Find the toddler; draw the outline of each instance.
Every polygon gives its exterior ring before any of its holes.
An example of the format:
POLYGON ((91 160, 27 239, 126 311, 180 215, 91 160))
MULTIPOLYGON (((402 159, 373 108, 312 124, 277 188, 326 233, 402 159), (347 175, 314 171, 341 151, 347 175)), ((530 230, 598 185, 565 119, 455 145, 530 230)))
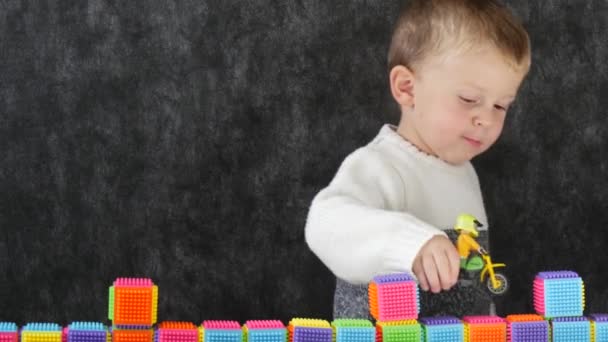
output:
POLYGON ((421 316, 488 314, 491 300, 479 286, 466 287, 458 285, 460 256, 450 236, 458 214, 469 213, 484 224, 477 237, 482 246, 488 247, 488 225, 478 178, 470 160, 492 146, 501 133, 506 114, 530 66, 530 44, 526 31, 505 6, 493 0, 412 0, 404 7, 394 30, 388 56, 390 90, 400 109, 401 115, 398 125, 385 124, 372 141, 346 157, 330 184, 316 195, 310 208, 305 229, 305 237, 310 248, 337 277, 334 301, 334 318, 358 318, 369 317, 367 286, 373 276, 408 271, 415 275, 421 289, 421 316))

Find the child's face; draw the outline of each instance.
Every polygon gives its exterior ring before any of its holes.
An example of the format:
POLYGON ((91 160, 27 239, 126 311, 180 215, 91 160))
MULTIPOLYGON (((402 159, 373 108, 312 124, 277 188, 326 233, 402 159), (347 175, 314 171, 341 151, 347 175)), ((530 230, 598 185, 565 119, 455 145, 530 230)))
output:
POLYGON ((417 71, 412 91, 412 107, 402 108, 405 112, 398 131, 424 152, 434 155, 451 164, 460 164, 482 153, 492 146, 501 133, 508 108, 515 98, 519 87, 527 71, 525 67, 517 68, 503 57, 497 49, 486 48, 464 53, 452 54, 436 57, 431 57, 417 71))

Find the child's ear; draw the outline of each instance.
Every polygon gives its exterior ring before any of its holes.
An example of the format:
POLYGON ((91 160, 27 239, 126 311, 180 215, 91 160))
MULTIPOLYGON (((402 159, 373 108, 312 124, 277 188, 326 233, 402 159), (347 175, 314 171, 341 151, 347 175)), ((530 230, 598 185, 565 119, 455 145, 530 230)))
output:
POLYGON ((392 68, 389 75, 391 92, 394 99, 401 107, 412 107, 414 104, 414 82, 415 80, 413 72, 408 68, 402 65, 399 65, 392 68))

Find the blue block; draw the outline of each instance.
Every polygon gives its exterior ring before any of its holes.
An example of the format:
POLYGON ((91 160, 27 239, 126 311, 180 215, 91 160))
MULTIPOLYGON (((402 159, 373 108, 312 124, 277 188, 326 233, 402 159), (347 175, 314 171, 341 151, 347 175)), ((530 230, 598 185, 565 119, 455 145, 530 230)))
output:
POLYGON ((589 320, 584 317, 559 317, 551 320, 552 330, 552 334, 553 342, 563 342, 586 341, 591 341, 591 325, 589 320))

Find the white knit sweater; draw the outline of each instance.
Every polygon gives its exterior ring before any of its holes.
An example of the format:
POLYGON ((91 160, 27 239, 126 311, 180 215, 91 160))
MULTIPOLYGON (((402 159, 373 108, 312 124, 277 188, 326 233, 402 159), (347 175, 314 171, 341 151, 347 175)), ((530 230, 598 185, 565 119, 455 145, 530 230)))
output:
POLYGON ((455 166, 422 152, 395 132, 395 126, 385 125, 373 141, 349 155, 343 162, 331 183, 316 195, 309 210, 305 231, 306 240, 310 248, 337 277, 354 284, 366 284, 376 275, 407 271, 411 272, 413 261, 421 247, 434 235, 445 234, 441 229, 451 229, 458 215, 462 213, 472 214, 486 225, 487 221, 478 179, 475 171, 470 162, 455 166))

